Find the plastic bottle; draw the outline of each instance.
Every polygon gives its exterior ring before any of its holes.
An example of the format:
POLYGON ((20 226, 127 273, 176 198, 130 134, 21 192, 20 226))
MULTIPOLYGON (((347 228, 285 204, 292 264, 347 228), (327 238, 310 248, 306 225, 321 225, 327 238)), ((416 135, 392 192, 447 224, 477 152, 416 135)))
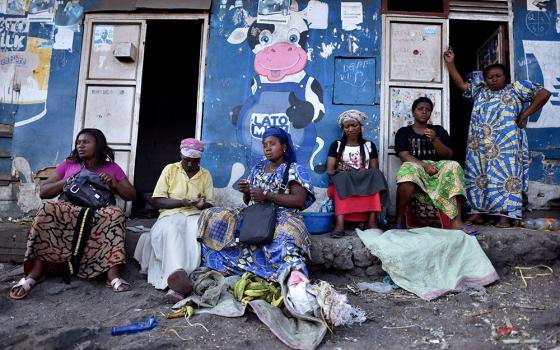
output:
POLYGON ((133 323, 126 326, 116 327, 112 327, 111 335, 116 336, 125 334, 129 334, 141 332, 155 328, 157 325, 157 321, 155 316, 150 316, 146 322, 133 323))
POLYGON ((375 292, 384 294, 392 292, 392 287, 388 284, 380 282, 374 282, 370 283, 364 282, 360 282, 356 284, 360 290, 367 290, 375 292))

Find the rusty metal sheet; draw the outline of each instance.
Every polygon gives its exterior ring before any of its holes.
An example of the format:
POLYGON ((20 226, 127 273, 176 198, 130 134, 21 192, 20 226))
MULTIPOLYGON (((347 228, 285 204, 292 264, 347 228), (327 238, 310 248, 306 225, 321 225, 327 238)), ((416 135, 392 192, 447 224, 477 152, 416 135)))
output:
POLYGON ((85 13, 100 12, 135 11, 142 9, 154 9, 177 10, 183 9, 186 10, 209 10, 211 5, 211 0, 96 0, 93 4, 85 9, 85 13))

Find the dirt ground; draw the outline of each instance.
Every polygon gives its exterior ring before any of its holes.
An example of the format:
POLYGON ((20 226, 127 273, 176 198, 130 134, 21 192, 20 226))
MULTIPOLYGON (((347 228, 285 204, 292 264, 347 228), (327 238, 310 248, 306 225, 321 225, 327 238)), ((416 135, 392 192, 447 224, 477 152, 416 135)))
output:
MULTIPOLYGON (((163 299, 163 293, 151 287, 139 273, 137 264, 129 261, 123 276, 133 284, 132 291, 117 294, 105 287, 103 280, 91 281, 73 279, 70 285, 63 284, 60 278, 51 278, 36 286, 27 298, 21 301, 12 301, 7 297, 10 287, 21 275, 21 265, 0 264, 0 349, 156 349, 173 348, 196 349, 238 349, 245 348, 266 349, 287 349, 251 312, 240 318, 226 318, 210 315, 195 315, 191 321, 201 325, 189 326, 185 319, 165 320, 160 313, 169 311, 169 306, 163 299), (151 315, 156 315, 159 325, 151 331, 123 336, 111 336, 111 327, 145 320, 151 315)), ((498 270, 502 280, 486 288, 487 295, 479 296, 465 293, 453 294, 428 302, 400 289, 390 294, 378 294, 371 292, 356 293, 355 283, 372 279, 331 272, 314 272, 311 277, 330 281, 340 291, 348 294, 350 302, 367 311, 368 319, 364 324, 335 329, 333 334, 327 334, 319 349, 555 349, 560 349, 560 288, 560 262, 555 262, 553 275, 529 280, 527 289, 515 274, 512 266, 505 266, 498 270), (512 334, 499 336, 493 330, 509 323, 515 328, 512 334)))

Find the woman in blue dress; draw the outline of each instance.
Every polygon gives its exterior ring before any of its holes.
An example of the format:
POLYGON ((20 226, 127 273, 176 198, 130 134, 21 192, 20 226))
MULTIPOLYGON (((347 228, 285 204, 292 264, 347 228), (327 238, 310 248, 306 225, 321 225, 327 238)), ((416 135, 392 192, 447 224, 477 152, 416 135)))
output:
POLYGON ((526 134, 524 129, 526 119, 541 108, 550 98, 551 93, 538 84, 528 81, 517 81, 510 85, 506 85, 506 68, 500 64, 491 64, 483 70, 484 82, 476 83, 472 81, 465 83, 454 65, 454 51, 450 48, 443 54, 450 76, 459 89, 465 92, 463 96, 472 100, 474 104, 469 128, 465 169, 466 195, 474 215, 469 220, 474 223, 482 223, 481 214, 500 216, 497 227, 510 227, 509 219, 522 219, 522 194, 527 192, 527 182, 529 153, 526 134), (524 109, 524 103, 530 103, 528 107, 524 109))
POLYGON ((235 241, 239 236, 239 223, 243 216, 241 208, 210 208, 202 212, 199 222, 199 235, 203 238, 202 255, 203 265, 224 273, 241 275, 246 271, 275 282, 285 269, 299 270, 307 274, 305 255, 309 256, 309 234, 304 224, 300 211, 310 206, 315 200, 314 190, 308 173, 302 166, 296 163, 295 151, 289 134, 279 127, 270 127, 263 135, 263 152, 266 158, 253 167, 248 179, 239 181, 238 190, 242 193, 245 204, 253 202, 270 201, 278 205, 277 220, 273 243, 264 245, 250 245, 235 241), (288 189, 284 195, 279 192, 286 166, 289 166, 288 181, 288 189))

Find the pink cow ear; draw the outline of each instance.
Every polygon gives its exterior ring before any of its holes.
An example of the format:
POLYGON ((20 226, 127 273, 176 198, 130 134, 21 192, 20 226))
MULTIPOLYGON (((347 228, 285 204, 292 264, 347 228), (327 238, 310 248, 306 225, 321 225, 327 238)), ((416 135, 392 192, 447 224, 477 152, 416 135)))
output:
POLYGON ((249 27, 245 27, 241 28, 236 28, 230 35, 227 40, 229 44, 240 44, 246 40, 249 27))

